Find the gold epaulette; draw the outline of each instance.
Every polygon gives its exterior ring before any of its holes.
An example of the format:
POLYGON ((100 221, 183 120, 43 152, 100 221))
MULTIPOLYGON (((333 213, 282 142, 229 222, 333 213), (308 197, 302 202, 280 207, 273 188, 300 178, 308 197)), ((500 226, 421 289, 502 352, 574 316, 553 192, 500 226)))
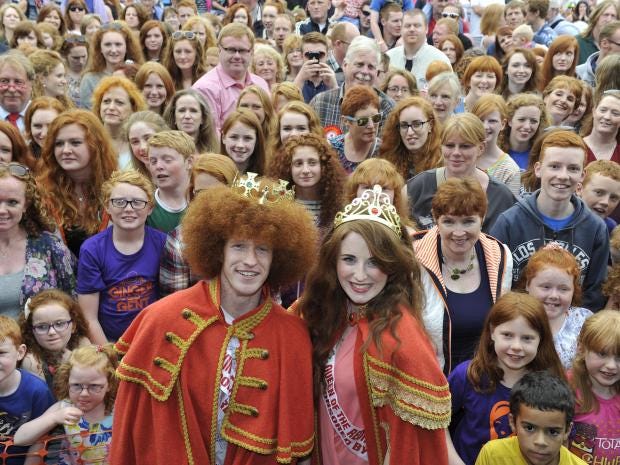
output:
POLYGON ((416 378, 366 353, 364 357, 364 367, 371 398, 374 407, 381 407, 389 405, 396 415, 406 422, 431 430, 447 428, 451 419, 451 397, 448 384, 438 385, 416 378))

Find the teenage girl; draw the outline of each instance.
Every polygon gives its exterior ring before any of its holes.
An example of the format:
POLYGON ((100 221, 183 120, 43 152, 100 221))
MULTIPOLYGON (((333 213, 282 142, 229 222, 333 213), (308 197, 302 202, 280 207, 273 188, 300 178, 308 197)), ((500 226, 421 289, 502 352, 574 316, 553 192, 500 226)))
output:
POLYGON ((60 400, 53 405, 40 417, 22 425, 15 434, 15 444, 29 445, 34 443, 58 425, 63 425, 65 435, 58 465, 101 463, 106 463, 112 437, 113 406, 117 388, 117 382, 114 374, 119 361, 110 343, 104 346, 87 346, 76 349, 71 355, 68 361, 62 364, 56 376, 56 395, 60 400))
POLYGON ((239 108, 230 114, 225 120, 222 126, 221 139, 221 153, 230 157, 234 162, 239 172, 243 174, 249 171, 262 175, 264 174, 267 157, 265 151, 265 142, 262 127, 260 122, 254 113, 247 109, 243 108, 239 108))
POLYGON ((509 292, 498 299, 486 318, 478 347, 472 360, 461 363, 453 370, 448 379, 452 396, 452 423, 447 437, 450 465, 473 465, 483 444, 490 440, 509 436, 511 432, 509 424, 509 399, 512 386, 527 372, 546 369, 560 378, 564 378, 564 373, 553 344, 553 340, 547 317, 542 304, 532 296, 523 293, 509 292))
POLYGON ((68 360, 72 350, 89 343, 87 336, 87 326, 78 303, 66 293, 57 289, 48 289, 40 292, 26 302, 23 315, 20 320, 20 324, 24 342, 28 348, 28 352, 22 363, 22 368, 28 370, 46 381, 52 391, 54 376, 60 364, 68 360))
POLYGON ((579 337, 578 352, 574 361, 570 381, 576 393, 577 404, 573 427, 569 440, 569 450, 590 464, 615 463, 620 455, 620 385, 620 312, 613 310, 601 310, 584 323, 579 337))
POLYGON ((573 306, 581 298, 580 270, 575 257, 556 243, 550 243, 532 255, 524 271, 527 292, 541 302, 548 316, 556 350, 564 368, 569 369, 575 356, 578 336, 584 321, 593 314, 589 309, 573 306))

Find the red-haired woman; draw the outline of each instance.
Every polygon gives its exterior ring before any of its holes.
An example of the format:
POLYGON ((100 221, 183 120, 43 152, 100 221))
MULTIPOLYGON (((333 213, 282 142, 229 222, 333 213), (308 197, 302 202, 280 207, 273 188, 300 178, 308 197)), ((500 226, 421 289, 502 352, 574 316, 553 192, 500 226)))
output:
POLYGON ((480 97, 486 94, 493 93, 498 90, 502 82, 503 74, 500 63, 494 58, 489 56, 481 56, 472 60, 466 69, 463 78, 463 85, 467 91, 465 98, 465 108, 469 111, 480 97))
POLYGON ((108 218, 101 200, 101 188, 104 182, 117 167, 115 151, 101 122, 92 112, 83 110, 69 110, 59 115, 51 124, 42 151, 42 165, 40 179, 46 201, 60 230, 61 235, 74 255, 78 256, 80 247, 84 240, 107 227, 108 218))
POLYGON ((579 53, 579 45, 574 36, 564 35, 556 38, 551 44, 546 53, 541 72, 541 88, 546 87, 553 78, 558 75, 565 75, 575 77, 575 71, 577 64, 579 53))

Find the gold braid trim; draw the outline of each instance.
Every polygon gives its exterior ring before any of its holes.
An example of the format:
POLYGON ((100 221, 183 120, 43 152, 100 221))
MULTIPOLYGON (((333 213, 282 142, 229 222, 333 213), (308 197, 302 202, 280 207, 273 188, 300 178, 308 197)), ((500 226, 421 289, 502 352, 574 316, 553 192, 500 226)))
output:
POLYGON ((402 379, 406 382, 420 386, 432 391, 441 392, 445 392, 449 391, 449 384, 441 385, 436 385, 432 383, 427 382, 411 376, 406 373, 387 363, 368 354, 369 362, 370 362, 380 368, 391 373, 397 377, 402 379))
POLYGON ((182 313, 185 319, 192 322, 197 327, 187 339, 178 338, 179 343, 174 345, 179 346, 180 352, 177 361, 173 363, 157 356, 153 361, 155 365, 161 367, 170 373, 171 377, 167 384, 161 384, 153 378, 149 371, 132 366, 122 361, 117 370, 117 377, 126 382, 133 382, 143 386, 152 397, 159 401, 167 401, 177 380, 185 357, 190 347, 203 330, 218 320, 217 315, 205 320, 189 309, 184 309, 182 313))
POLYGON ((230 404, 227 409, 232 412, 242 414, 244 415, 257 417, 259 413, 258 409, 250 405, 238 403, 230 404))
POLYGON ((125 355, 129 349, 129 344, 121 338, 114 344, 114 349, 117 353, 121 355, 125 355))
MULTIPOLYGON (((371 407, 371 411, 373 432, 376 444, 377 456, 379 459, 379 463, 383 463, 384 456, 381 444, 380 435, 379 424, 376 413, 375 409, 371 407)), ((369 403, 374 406, 373 398, 372 393, 372 385, 371 380, 369 374, 369 356, 366 351, 363 356, 363 363, 365 382, 368 389, 369 403)))
POLYGON ((370 388, 373 407, 380 407, 389 405, 400 418, 412 424, 431 430, 445 428, 449 425, 451 418, 451 398, 447 385, 443 396, 437 396, 418 388, 419 385, 433 392, 439 392, 438 387, 432 384, 412 377, 395 368, 376 359, 369 355, 368 373, 370 381, 370 388), (370 365, 376 363, 388 372, 384 371, 370 365), (407 378, 405 381, 399 375, 407 378))
MULTIPOLYGON (((211 440, 210 455, 210 462, 215 465, 216 461, 216 445, 217 429, 218 407, 219 395, 221 380, 222 368, 226 352, 232 333, 232 326, 228 328, 228 330, 222 344, 220 351, 216 373, 216 379, 214 383, 214 390, 213 397, 211 421, 210 436, 211 440)), ((211 287, 211 282, 210 283, 210 289, 211 287)))
POLYGON ((187 423, 185 411, 184 402, 179 381, 176 381, 176 388, 179 406, 179 410, 184 441, 188 463, 190 465, 194 465, 193 453, 192 450, 187 423))
POLYGON ((238 382, 241 386, 259 389, 262 390, 266 390, 268 386, 267 381, 256 377, 250 377, 245 376, 241 377, 237 377, 234 382, 238 382))

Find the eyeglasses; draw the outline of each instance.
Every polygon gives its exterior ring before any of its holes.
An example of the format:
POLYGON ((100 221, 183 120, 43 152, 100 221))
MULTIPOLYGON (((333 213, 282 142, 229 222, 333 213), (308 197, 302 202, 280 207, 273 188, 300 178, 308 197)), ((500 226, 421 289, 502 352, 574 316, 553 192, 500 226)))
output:
POLYGON ((10 86, 13 86, 15 90, 20 91, 25 91, 27 87, 27 81, 19 79, 12 79, 14 80, 4 78, 0 80, 0 91, 8 90, 10 86))
POLYGON ((72 321, 71 319, 69 320, 61 321, 57 321, 53 323, 49 324, 45 323, 34 325, 32 327, 34 332, 39 335, 44 335, 48 334, 50 329, 53 328, 57 334, 58 333, 65 331, 69 326, 72 321))
POLYGON ((407 132, 411 127, 412 129, 413 130, 417 130, 421 128, 430 121, 428 120, 426 121, 417 121, 407 122, 405 121, 398 124, 400 131, 405 132, 407 132))
POLYGON ((366 127, 371 120, 375 124, 380 122, 381 120, 381 114, 377 114, 370 116, 357 118, 349 116, 344 116, 345 119, 351 122, 354 122, 357 126, 362 127, 366 127))
POLYGON ((460 15, 457 13, 442 13, 442 17, 445 18, 449 18, 456 19, 460 18, 460 15))
POLYGON ((225 47, 221 46, 220 48, 227 53, 233 55, 238 54, 242 56, 248 54, 252 51, 251 50, 239 48, 229 47, 225 47))
POLYGON ((73 5, 69 7, 69 11, 74 12, 78 12, 78 11, 82 12, 85 11, 85 8, 75 5, 73 5))
POLYGON ((85 388, 89 394, 100 394, 104 389, 107 385, 97 384, 69 384, 69 392, 73 394, 81 394, 85 388))
POLYGON ((362 14, 365 16, 370 16, 371 12, 370 10, 361 10, 362 14))
POLYGON ((319 60, 323 59, 326 55, 326 53, 322 51, 317 51, 315 52, 309 51, 304 53, 304 57, 308 59, 314 59, 319 60))
POLYGON ((115 31, 119 31, 123 30, 123 25, 119 22, 110 22, 101 26, 102 31, 107 31, 111 30, 115 31))
POLYGON ((86 39, 84 36, 80 35, 72 34, 73 35, 68 35, 64 40, 65 43, 71 43, 69 44, 75 43, 86 44, 86 39))
POLYGON ((408 87, 406 87, 392 86, 387 88, 387 91, 396 94, 405 94, 411 91, 410 90, 408 87))
POLYGON ((29 177, 30 173, 30 169, 23 165, 16 162, 10 162, 8 163, 4 162, 0 162, 0 169, 5 169, 13 176, 20 178, 25 178, 29 177))
POLYGON ((173 40, 181 40, 185 39, 190 40, 197 40, 198 37, 196 33, 192 31, 175 31, 171 36, 173 40))
POLYGON ((135 210, 140 210, 144 209, 147 205, 148 201, 138 199, 134 199, 130 200, 122 198, 114 198, 109 200, 114 208, 124 209, 129 204, 135 210))

